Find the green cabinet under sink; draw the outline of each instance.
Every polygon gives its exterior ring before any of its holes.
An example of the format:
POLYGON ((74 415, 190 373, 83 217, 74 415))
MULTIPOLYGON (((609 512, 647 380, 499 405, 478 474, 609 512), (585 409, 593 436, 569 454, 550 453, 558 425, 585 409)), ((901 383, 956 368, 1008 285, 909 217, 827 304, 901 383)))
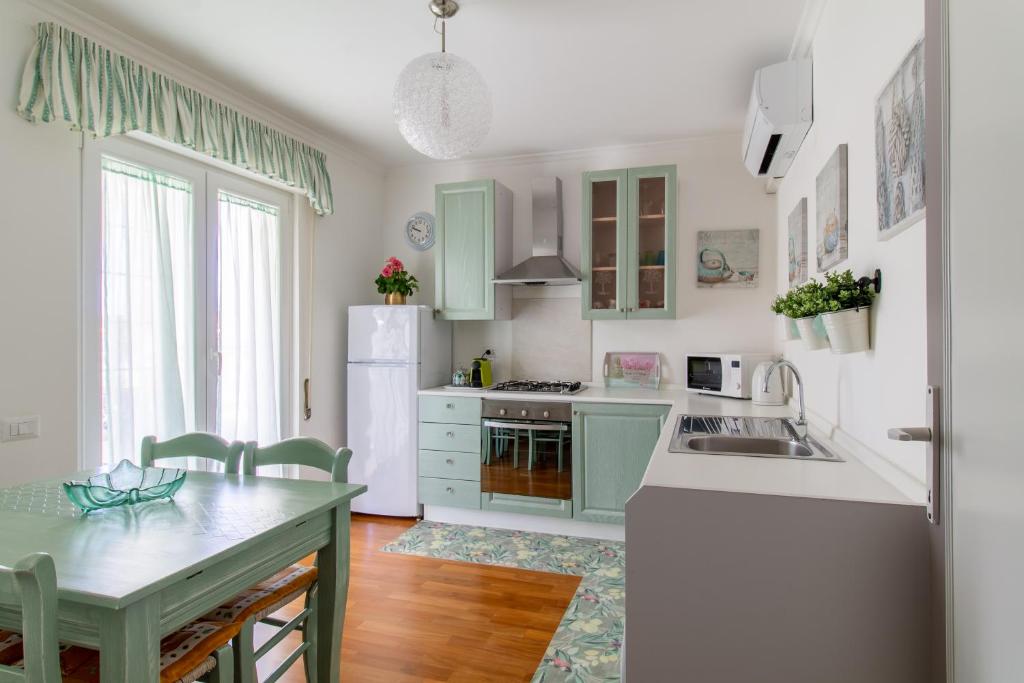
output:
POLYGON ((626 500, 638 489, 666 421, 670 409, 668 405, 592 403, 573 403, 573 452, 573 519, 604 523, 624 523, 626 500))

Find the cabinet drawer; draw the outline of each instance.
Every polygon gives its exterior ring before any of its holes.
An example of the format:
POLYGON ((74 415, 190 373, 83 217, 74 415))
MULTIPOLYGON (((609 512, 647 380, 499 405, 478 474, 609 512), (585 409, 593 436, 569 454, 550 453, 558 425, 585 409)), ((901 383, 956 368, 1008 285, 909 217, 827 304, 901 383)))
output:
POLYGON ((480 509, 480 482, 472 481, 426 477, 419 477, 419 500, 422 504, 475 509, 480 509))
POLYGON ((479 425, 481 418, 481 399, 464 397, 426 396, 420 396, 419 401, 420 422, 474 425, 479 425))
POLYGON ((450 451, 440 451, 420 450, 419 455, 419 475, 423 477, 444 478, 479 481, 481 464, 479 455, 475 453, 470 453, 450 451))
POLYGON ((457 424, 427 423, 419 423, 419 447, 424 450, 447 451, 456 451, 479 454, 481 442, 481 428, 478 424, 473 426, 457 424))

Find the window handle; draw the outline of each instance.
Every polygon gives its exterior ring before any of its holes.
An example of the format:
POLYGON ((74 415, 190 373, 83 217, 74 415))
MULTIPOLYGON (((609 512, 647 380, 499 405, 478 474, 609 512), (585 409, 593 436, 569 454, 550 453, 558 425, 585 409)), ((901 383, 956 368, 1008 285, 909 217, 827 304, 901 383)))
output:
POLYGON ((216 373, 215 373, 218 377, 222 375, 223 354, 218 350, 212 347, 209 352, 209 360, 216 364, 216 373))

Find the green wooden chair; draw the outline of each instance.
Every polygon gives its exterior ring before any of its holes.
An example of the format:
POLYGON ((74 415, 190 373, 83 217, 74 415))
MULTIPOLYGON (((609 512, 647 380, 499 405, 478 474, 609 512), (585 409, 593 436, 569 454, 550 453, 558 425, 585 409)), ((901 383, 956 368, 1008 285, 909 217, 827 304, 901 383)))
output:
POLYGON ((486 465, 491 465, 492 456, 499 458, 503 457, 508 448, 512 447, 513 457, 513 468, 518 468, 519 449, 518 445, 520 433, 517 429, 492 427, 484 430, 482 436, 483 440, 482 463, 486 465))
POLYGON ((0 630, 0 681, 23 681, 27 683, 59 683, 61 675, 56 623, 57 592, 55 567, 52 558, 48 554, 36 553, 22 558, 12 568, 0 567, 0 604, 12 605, 20 609, 22 616, 21 643, 21 666, 10 666, 18 660, 8 661, 12 656, 4 657, 5 643, 18 638, 11 633, 0 630))
MULTIPOLYGON (((0 630, 0 683, 60 683, 65 673, 76 681, 99 683, 99 652, 75 646, 61 646, 57 637, 57 587, 55 566, 51 556, 43 553, 35 553, 22 558, 11 568, 0 566, 0 605, 12 606, 21 612, 22 626, 20 633, 0 630)), ((237 630, 237 626, 194 622, 182 630, 164 638, 161 644, 161 680, 165 679, 171 665, 179 667, 171 680, 184 681, 204 680, 208 683, 227 683, 233 680, 233 657, 229 642, 237 630), (183 644, 191 641, 196 630, 188 630, 197 625, 207 627, 202 643, 185 650, 183 644), (164 667, 165 658, 172 663, 164 667)))
MULTIPOLYGON (((268 578, 219 608, 206 617, 222 620, 231 619, 241 624, 241 629, 233 644, 236 678, 239 683, 252 683, 257 680, 256 663, 290 633, 297 630, 303 633, 303 641, 266 680, 275 682, 300 656, 304 656, 307 681, 317 681, 316 661, 317 653, 317 592, 316 588, 317 568, 297 564, 268 578), (294 617, 287 621, 269 616, 304 594, 305 600, 304 608, 294 617), (275 627, 277 631, 257 650, 254 645, 254 629, 257 622, 275 627)), ((244 475, 255 475, 259 467, 279 465, 302 465, 328 472, 333 482, 348 483, 348 464, 353 452, 348 448, 333 449, 318 439, 299 437, 285 440, 262 449, 254 442, 245 443, 242 460, 242 470, 244 475)))
POLYGON ((159 443, 154 436, 143 437, 140 457, 141 467, 149 467, 159 460, 174 458, 188 457, 201 458, 222 463, 226 474, 237 474, 245 445, 240 441, 229 442, 215 434, 197 432, 185 434, 159 443))
POLYGON ((556 431, 529 431, 529 438, 528 463, 528 469, 532 470, 537 457, 537 445, 543 443, 551 443, 556 444, 557 460, 557 470, 559 473, 563 472, 564 466, 564 460, 565 442, 569 439, 571 432, 566 428, 556 431))

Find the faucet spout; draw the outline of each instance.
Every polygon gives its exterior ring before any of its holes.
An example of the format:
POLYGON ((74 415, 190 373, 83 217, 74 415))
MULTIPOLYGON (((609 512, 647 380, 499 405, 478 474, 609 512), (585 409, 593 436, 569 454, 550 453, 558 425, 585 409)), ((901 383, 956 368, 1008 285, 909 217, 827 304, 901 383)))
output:
POLYGON ((798 435, 802 439, 806 439, 807 435, 807 428, 804 386, 801 375, 795 365, 787 360, 783 359, 773 363, 769 368, 765 374, 762 388, 765 392, 769 391, 769 381, 774 371, 778 368, 784 367, 789 369, 793 375, 798 386, 799 406, 799 413, 798 418, 795 423, 798 435))

